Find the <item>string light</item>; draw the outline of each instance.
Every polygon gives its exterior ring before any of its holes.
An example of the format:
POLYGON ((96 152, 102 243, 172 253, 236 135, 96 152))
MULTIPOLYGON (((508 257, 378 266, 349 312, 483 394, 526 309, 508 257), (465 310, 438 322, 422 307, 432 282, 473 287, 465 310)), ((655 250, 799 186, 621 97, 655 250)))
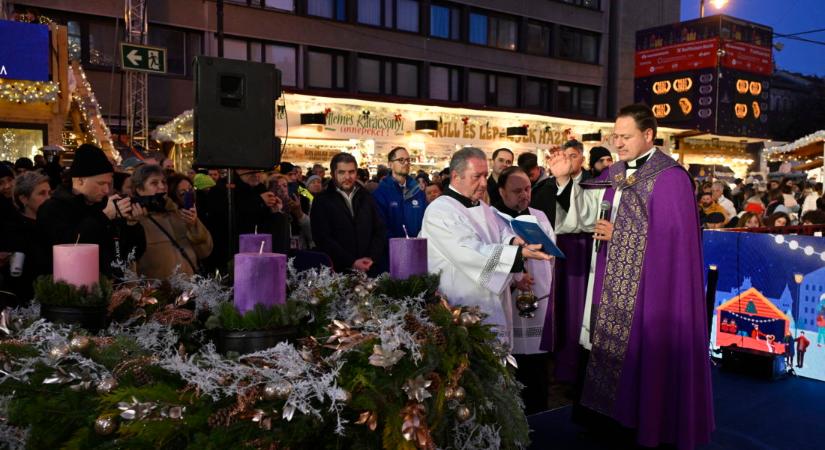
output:
POLYGON ((729 311, 724 311, 738 318, 746 321, 751 323, 762 324, 775 322, 783 319, 778 318, 768 319, 755 319, 749 316, 739 314, 735 312, 729 311))
POLYGON ((821 260, 825 261, 825 251, 821 252, 817 252, 813 247, 809 245, 804 247, 800 246, 799 242, 795 240, 786 240, 784 236, 780 234, 774 236, 774 240, 776 244, 781 245, 787 244, 790 249, 795 251, 800 249, 805 255, 810 256, 816 255, 820 257, 821 260))
POLYGON ((152 134, 152 138, 161 142, 173 142, 177 144, 181 144, 188 143, 193 141, 193 110, 187 110, 176 117, 171 121, 156 128, 152 134))
POLYGON ((791 152, 798 149, 815 143, 824 142, 825 140, 825 130, 821 130, 803 137, 791 143, 780 146, 776 146, 765 150, 764 154, 769 157, 774 156, 780 156, 779 154, 791 152))
MULTIPOLYGON (((105 122, 101 114, 101 109, 83 68, 79 64, 73 65, 76 69, 80 76, 80 81, 82 85, 82 89, 76 89, 72 96, 72 100, 76 102, 80 111, 84 123, 89 125, 90 130, 95 129, 100 130, 102 134, 103 143, 95 131, 90 132, 92 143, 105 148, 113 149, 110 129, 105 122), (82 91, 86 95, 81 95, 82 91)), ((113 157, 119 162, 119 156, 117 152, 113 152, 113 157)))
POLYGON ((56 101, 60 92, 59 86, 55 81, 43 82, 20 80, 8 80, 0 79, 0 101, 22 104, 35 103, 50 103, 56 101))

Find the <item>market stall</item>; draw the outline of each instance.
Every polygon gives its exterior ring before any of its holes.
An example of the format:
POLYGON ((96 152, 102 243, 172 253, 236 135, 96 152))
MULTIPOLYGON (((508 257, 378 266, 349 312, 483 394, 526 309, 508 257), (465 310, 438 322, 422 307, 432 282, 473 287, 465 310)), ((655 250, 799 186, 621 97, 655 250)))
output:
POLYGON ((762 153, 768 162, 780 163, 777 172, 786 175, 791 172, 805 173, 808 178, 818 181, 825 179, 825 173, 823 167, 823 158, 825 154, 825 130, 821 130, 786 144, 768 148, 762 153))

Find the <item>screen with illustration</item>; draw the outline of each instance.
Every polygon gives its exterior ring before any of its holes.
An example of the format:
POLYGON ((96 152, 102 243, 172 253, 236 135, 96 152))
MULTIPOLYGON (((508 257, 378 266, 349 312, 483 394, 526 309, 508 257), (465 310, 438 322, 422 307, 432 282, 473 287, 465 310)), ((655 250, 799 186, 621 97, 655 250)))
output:
POLYGON ((711 347, 716 348, 733 345, 771 353, 784 355, 788 366, 793 368, 797 375, 825 381, 825 237, 709 231, 705 231, 703 236, 706 279, 713 280, 713 270, 718 275, 711 332, 711 347))

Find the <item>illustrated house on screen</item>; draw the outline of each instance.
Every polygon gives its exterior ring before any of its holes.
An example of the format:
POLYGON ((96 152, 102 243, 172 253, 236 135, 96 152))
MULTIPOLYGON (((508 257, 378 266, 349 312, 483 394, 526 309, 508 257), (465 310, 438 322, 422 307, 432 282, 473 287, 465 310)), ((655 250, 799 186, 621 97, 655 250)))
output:
POLYGON ((734 345, 751 349, 779 354, 784 353, 785 347, 782 342, 785 335, 790 333, 790 318, 779 309, 757 289, 753 287, 727 300, 717 308, 716 321, 716 345, 720 347, 734 345))

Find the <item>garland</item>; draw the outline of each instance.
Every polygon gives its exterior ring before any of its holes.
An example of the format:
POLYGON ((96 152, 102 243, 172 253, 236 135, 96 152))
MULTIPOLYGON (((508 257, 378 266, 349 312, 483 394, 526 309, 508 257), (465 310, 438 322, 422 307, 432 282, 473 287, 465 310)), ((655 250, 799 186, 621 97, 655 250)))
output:
POLYGON ((434 292, 438 276, 401 281, 335 274, 326 269, 296 273, 289 268, 287 305, 258 309, 244 315, 230 312, 231 291, 221 284, 224 279, 177 275, 165 281, 134 280, 116 287, 108 311, 120 321, 99 336, 88 336, 82 330, 38 319, 38 306, 1 313, 0 319, 0 357, 0 442, 11 448, 267 448, 506 449, 523 448, 528 442, 528 427, 519 395, 520 387, 507 364, 512 359, 477 309, 450 305, 434 292), (296 342, 282 342, 267 350, 236 357, 220 355, 206 337, 206 322, 239 328, 296 325, 296 342))
POLYGON ((39 276, 34 284, 34 289, 35 297, 40 304, 58 306, 92 307, 105 306, 108 304, 112 294, 112 284, 106 277, 100 277, 100 282, 90 287, 83 286, 79 288, 62 281, 54 281, 51 275, 39 276))
POLYGON ((56 101, 60 91, 58 83, 51 81, 45 82, 18 80, 11 80, 0 79, 0 101, 22 104, 33 103, 50 103, 56 101))

